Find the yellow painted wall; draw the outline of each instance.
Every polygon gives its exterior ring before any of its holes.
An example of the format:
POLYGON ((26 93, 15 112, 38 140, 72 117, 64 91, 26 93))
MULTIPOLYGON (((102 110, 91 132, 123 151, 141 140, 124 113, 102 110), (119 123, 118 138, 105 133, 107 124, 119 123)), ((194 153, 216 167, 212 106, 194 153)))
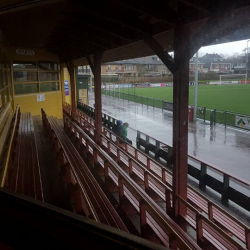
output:
POLYGON ((21 113, 30 112, 31 112, 32 116, 39 115, 41 115, 41 108, 43 108, 47 114, 48 115, 54 116, 60 119, 62 118, 62 95, 61 91, 55 91, 57 92, 53 92, 39 93, 45 95, 45 101, 39 102, 37 102, 37 94, 18 95, 14 97, 14 103, 15 107, 18 103, 20 105, 21 113))
MULTIPOLYGON (((62 89, 60 84, 60 91, 44 92, 18 95, 14 95, 14 106, 19 105, 22 113, 27 112, 31 112, 32 116, 41 115, 41 108, 43 108, 47 114, 60 118, 62 118, 62 89), (45 95, 45 101, 38 102, 36 96, 40 94, 45 95)), ((34 55, 18 55, 16 52, 16 48, 9 48, 8 51, 12 63, 13 65, 13 61, 30 61, 28 62, 37 61, 51 61, 59 63, 59 59, 57 55, 53 54, 41 49, 36 49, 28 48, 33 51, 34 51, 34 55)), ((59 84, 61 81, 61 77, 59 72, 59 84)), ((12 84, 14 84, 13 79, 12 80, 12 84)))

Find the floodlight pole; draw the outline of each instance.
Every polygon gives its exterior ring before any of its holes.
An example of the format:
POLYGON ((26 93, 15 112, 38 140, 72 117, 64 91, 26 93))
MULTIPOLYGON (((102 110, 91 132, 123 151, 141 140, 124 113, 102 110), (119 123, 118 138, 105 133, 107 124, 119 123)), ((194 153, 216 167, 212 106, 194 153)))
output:
POLYGON ((196 121, 197 117, 197 101, 198 85, 198 50, 196 53, 195 69, 195 81, 194 96, 194 121, 196 121))
POLYGON ((250 40, 247 40, 247 56, 246 69, 246 78, 245 85, 247 83, 248 75, 248 63, 249 59, 248 54, 248 43, 250 40))

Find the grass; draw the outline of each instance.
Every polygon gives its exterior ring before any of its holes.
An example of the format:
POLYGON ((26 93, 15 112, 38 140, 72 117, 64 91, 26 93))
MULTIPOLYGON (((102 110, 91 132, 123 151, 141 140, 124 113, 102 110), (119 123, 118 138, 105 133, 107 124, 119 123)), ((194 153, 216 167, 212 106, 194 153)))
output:
MULTIPOLYGON (((208 109, 212 109, 225 110, 238 113, 250 115, 250 84, 244 85, 236 84, 238 85, 198 85, 198 106, 202 107, 206 107, 208 109)), ((173 101, 173 87, 156 87, 154 88, 129 88, 129 94, 133 94, 141 96, 163 100, 171 102, 173 101)), ((189 104, 193 106, 194 94, 194 86, 190 86, 189 91, 189 104)), ((128 88, 123 88, 125 89, 121 89, 121 92, 128 93, 128 88)))

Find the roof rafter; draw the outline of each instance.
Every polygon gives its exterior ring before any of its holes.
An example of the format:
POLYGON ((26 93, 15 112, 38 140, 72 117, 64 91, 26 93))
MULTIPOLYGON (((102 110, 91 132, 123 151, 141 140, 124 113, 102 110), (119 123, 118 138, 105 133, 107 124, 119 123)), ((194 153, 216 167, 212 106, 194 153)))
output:
MULTIPOLYGON (((161 6, 160 7, 163 12, 161 12, 153 7, 152 6, 150 2, 148 2, 137 0, 138 1, 130 0, 118 0, 117 3, 125 6, 131 9, 135 10, 139 12, 156 18, 166 23, 174 25, 179 18, 180 18, 178 12, 173 9, 169 6, 168 6, 166 2, 165 3, 163 2, 160 3, 161 6)), ((155 2, 154 5, 157 5, 157 2, 155 2)))
POLYGON ((79 34, 84 34, 88 36, 89 37, 91 37, 96 40, 102 41, 113 46, 122 46, 121 39, 120 39, 116 37, 108 35, 100 30, 98 33, 92 29, 89 28, 85 26, 84 28, 80 29, 75 27, 75 24, 70 25, 68 22, 60 22, 63 26, 64 27, 63 29, 67 28, 71 31, 68 32, 68 30, 66 31, 70 34, 75 34, 75 32, 79 34))
POLYGON ((201 2, 203 1, 191 0, 178 0, 181 2, 185 3, 187 5, 199 10, 207 13, 211 13, 211 11, 206 4, 208 2, 206 1, 205 1, 201 2))
MULTIPOLYGON (((74 39, 76 41, 82 41, 82 46, 84 46, 84 43, 91 44, 92 44, 100 48, 105 49, 111 49, 115 47, 110 45, 111 44, 106 44, 103 42, 98 41, 95 39, 88 37, 83 37, 73 33, 74 32, 68 32, 64 30, 60 29, 56 30, 56 32, 62 35, 67 35, 74 39)), ((53 36, 56 37, 56 35, 53 36)))
POLYGON ((80 25, 82 24, 102 31, 107 32, 112 35, 116 36, 129 42, 133 41, 137 39, 138 39, 138 34, 137 34, 132 30, 125 27, 122 27, 118 24, 111 23, 106 20, 101 19, 100 17, 96 16, 95 17, 88 14, 78 17, 71 13, 62 12, 64 13, 61 13, 67 16, 72 20, 76 21, 80 25))
POLYGON ((0 8, 0 15, 8 14, 11 13, 20 11, 42 6, 51 4, 64 1, 66 0, 31 0, 33 1, 28 1, 21 3, 10 5, 8 5, 4 7, 0 8))
POLYGON ((107 4, 104 4, 92 5, 90 1, 86 4, 78 0, 74 0, 74 4, 75 3, 81 8, 86 10, 93 15, 99 17, 103 18, 103 19, 112 21, 120 24, 138 32, 145 34, 147 34, 153 31, 153 25, 146 23, 139 19, 132 16, 125 15, 122 13, 117 13, 117 8, 116 11, 112 10, 111 6, 107 6, 107 4))

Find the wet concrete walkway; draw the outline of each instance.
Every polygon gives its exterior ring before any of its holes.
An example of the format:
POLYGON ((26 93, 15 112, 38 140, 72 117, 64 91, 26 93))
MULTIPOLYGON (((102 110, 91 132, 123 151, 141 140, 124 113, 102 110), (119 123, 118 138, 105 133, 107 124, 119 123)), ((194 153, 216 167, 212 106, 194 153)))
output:
MULTIPOLYGON (((211 128, 208 122, 204 124, 205 123, 199 120, 195 123, 189 123, 188 135, 189 143, 188 151, 189 155, 199 158, 209 163, 245 180, 250 182, 250 132, 238 129, 227 127, 225 130, 224 126, 218 124, 214 127, 211 128)), ((172 145, 172 113, 164 112, 164 115, 161 109, 143 106, 140 104, 102 95, 102 104, 103 112, 130 124, 130 128, 128 132, 128 136, 132 141, 136 141, 136 130, 139 130, 169 145, 172 145)), ((90 106, 93 106, 94 98, 90 92, 90 106)))

